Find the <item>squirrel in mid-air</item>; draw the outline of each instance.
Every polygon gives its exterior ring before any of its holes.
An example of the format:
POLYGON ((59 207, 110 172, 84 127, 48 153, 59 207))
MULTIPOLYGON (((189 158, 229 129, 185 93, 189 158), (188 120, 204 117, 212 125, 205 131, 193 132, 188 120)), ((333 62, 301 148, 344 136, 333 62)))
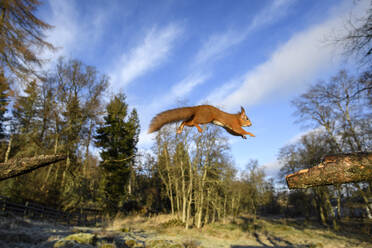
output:
POLYGON ((203 124, 212 123, 219 126, 223 127, 226 131, 235 136, 240 136, 246 140, 246 135, 250 135, 252 137, 256 137, 251 133, 246 131, 241 127, 252 126, 251 122, 247 116, 243 107, 241 107, 241 111, 239 113, 235 114, 226 113, 215 107, 210 105, 201 105, 199 106, 177 108, 165 111, 160 113, 153 118, 150 125, 148 132, 151 133, 159 130, 163 125, 179 121, 183 121, 177 130, 177 133, 181 133, 185 125, 190 127, 195 126, 199 132, 203 131, 199 124, 203 124))

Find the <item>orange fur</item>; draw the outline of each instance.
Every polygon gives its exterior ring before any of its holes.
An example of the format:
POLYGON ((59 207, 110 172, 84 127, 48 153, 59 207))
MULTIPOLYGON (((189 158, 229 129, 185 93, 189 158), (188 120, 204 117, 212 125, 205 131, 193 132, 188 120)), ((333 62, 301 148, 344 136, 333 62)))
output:
POLYGON ((209 105, 202 105, 198 106, 178 108, 165 111, 157 115, 152 119, 148 133, 151 133, 159 130, 163 125, 179 121, 183 121, 177 130, 177 133, 181 133, 185 125, 191 127, 193 126, 197 128, 199 132, 202 132, 202 128, 198 125, 203 124, 212 123, 216 125, 222 126, 226 131, 233 135, 237 136, 241 136, 245 139, 245 135, 255 136, 251 133, 246 131, 241 127, 246 126, 251 126, 251 122, 246 115, 243 107, 241 107, 241 112, 236 114, 232 114, 224 112, 213 106, 209 105))

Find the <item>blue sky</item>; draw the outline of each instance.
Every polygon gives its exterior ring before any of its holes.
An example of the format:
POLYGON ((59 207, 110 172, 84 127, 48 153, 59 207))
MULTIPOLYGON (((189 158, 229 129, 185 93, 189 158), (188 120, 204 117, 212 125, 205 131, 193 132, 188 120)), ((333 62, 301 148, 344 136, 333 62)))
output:
POLYGON ((61 56, 78 59, 110 76, 110 92, 123 91, 127 96, 128 104, 138 110, 141 124, 139 148, 145 150, 151 147, 154 135, 147 135, 147 129, 151 118, 161 111, 179 106, 180 102, 186 101, 189 105, 208 103, 221 107, 225 112, 237 112, 243 105, 253 125, 246 129, 257 136, 246 140, 231 136, 229 140, 236 165, 242 169, 250 159, 258 159, 260 164, 264 165, 269 176, 275 176, 280 166, 276 159, 280 148, 298 138, 306 131, 296 124, 290 101, 319 79, 326 79, 342 68, 352 69, 353 60, 344 61, 341 47, 336 47, 329 41, 330 37, 344 33, 347 20, 351 14, 356 17, 365 15, 370 1, 328 0, 267 0, 205 1, 177 0, 139 1, 49 0, 39 9, 39 17, 56 27, 47 33, 48 40, 60 48, 56 53, 43 55, 51 59, 61 56))

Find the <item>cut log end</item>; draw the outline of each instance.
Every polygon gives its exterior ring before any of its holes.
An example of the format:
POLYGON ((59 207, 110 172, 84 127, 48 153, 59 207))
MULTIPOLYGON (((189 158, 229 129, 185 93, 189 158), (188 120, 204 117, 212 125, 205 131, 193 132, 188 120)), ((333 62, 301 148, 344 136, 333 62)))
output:
POLYGON ((302 170, 292 174, 287 175, 286 178, 287 184, 289 189, 301 189, 318 186, 329 185, 333 185, 347 183, 354 183, 364 181, 372 181, 372 153, 356 153, 352 154, 343 154, 326 156, 321 163, 311 168, 302 170))

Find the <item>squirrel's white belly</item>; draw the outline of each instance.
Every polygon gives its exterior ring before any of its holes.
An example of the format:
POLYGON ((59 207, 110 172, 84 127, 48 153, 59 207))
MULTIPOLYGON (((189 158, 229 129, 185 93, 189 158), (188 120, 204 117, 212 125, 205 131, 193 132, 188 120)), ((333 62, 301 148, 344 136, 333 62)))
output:
POLYGON ((214 120, 213 121, 212 120, 213 124, 224 127, 225 125, 222 123, 218 121, 214 120))

